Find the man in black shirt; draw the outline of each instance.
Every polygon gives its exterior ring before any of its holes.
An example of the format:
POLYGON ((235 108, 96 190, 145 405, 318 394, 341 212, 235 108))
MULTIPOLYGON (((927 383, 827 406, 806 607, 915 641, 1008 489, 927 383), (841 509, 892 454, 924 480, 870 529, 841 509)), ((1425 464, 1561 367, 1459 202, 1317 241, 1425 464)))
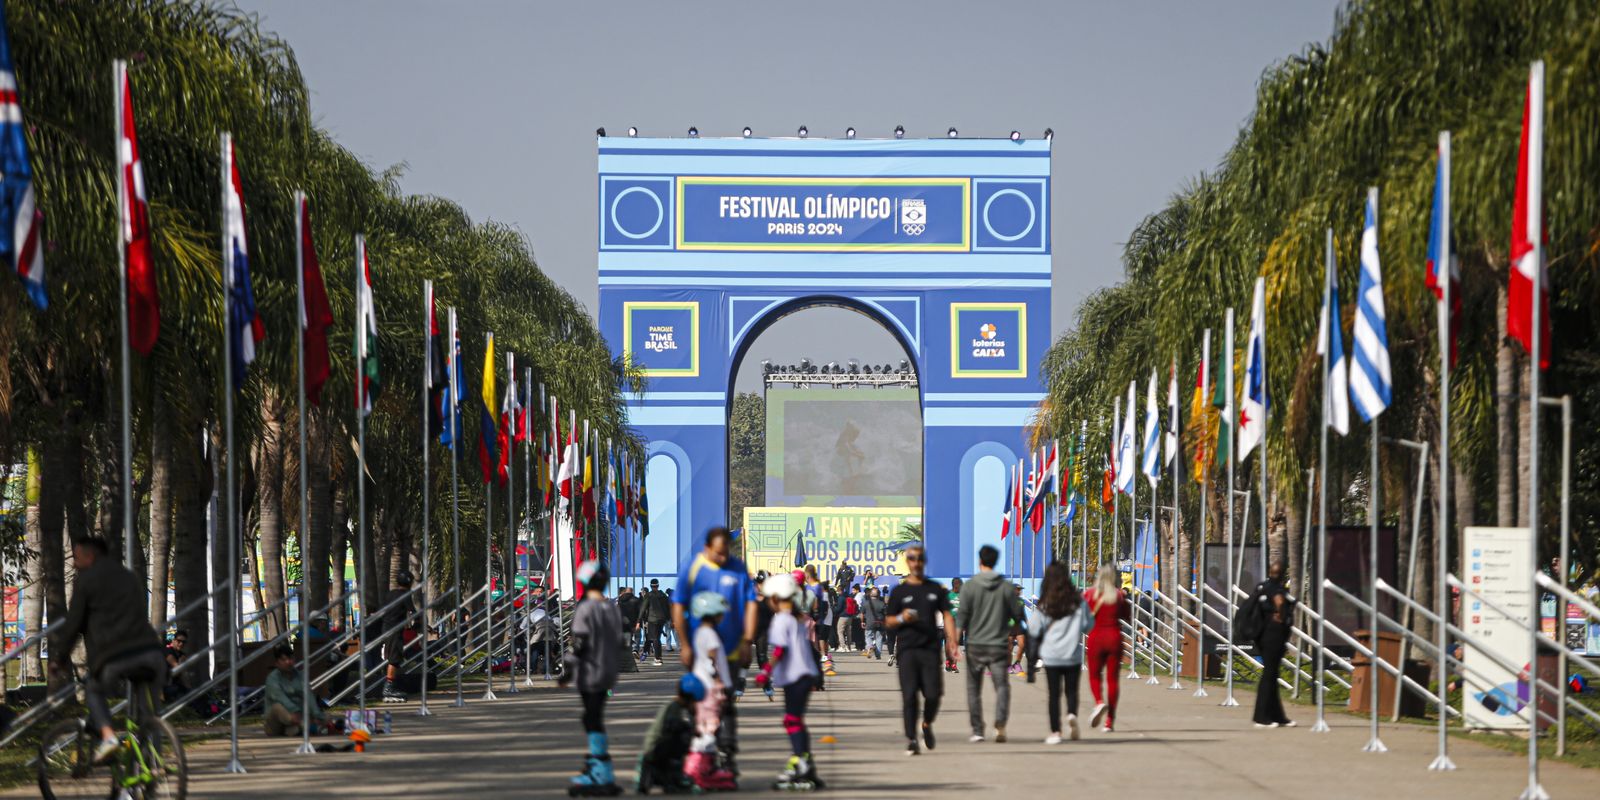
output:
POLYGON ((1274 561, 1271 565, 1268 579, 1257 585, 1254 593, 1263 616, 1261 631, 1255 643, 1257 654, 1262 658, 1262 671, 1252 720, 1257 728, 1293 727, 1295 723, 1287 717, 1282 704, 1278 681, 1281 664, 1289 637, 1295 600, 1282 582, 1283 568, 1281 561, 1274 561))
POLYGON ((907 549, 906 560, 910 573, 891 593, 886 608, 886 625, 897 637, 898 673, 902 693, 904 730, 907 740, 907 756, 920 754, 918 734, 918 694, 922 697, 921 742, 930 751, 936 747, 932 728, 942 695, 942 670, 944 657, 954 661, 956 654, 954 639, 943 640, 937 621, 942 618, 945 630, 955 631, 948 592, 942 585, 925 577, 926 553, 922 546, 915 545, 907 549))

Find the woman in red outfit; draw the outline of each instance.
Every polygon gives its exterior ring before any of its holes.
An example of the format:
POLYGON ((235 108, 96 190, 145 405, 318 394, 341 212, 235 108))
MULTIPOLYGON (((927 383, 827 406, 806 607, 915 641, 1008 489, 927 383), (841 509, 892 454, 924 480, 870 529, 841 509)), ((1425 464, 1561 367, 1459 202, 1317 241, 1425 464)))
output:
POLYGON ((1086 651, 1089 687, 1097 704, 1089 723, 1091 728, 1100 727, 1103 732, 1112 732, 1119 693, 1119 674, 1123 648, 1121 621, 1129 617, 1131 605, 1121 587, 1120 572, 1114 563, 1108 561, 1099 567, 1094 587, 1083 595, 1094 620, 1093 626, 1088 635, 1086 651), (1105 693, 1102 694, 1101 674, 1104 670, 1105 693))

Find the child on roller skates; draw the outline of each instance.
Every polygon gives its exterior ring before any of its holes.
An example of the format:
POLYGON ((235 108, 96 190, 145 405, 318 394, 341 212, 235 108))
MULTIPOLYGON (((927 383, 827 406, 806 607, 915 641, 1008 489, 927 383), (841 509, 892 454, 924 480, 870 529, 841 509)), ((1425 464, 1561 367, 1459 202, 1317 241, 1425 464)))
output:
POLYGON ((572 778, 568 791, 569 796, 614 796, 622 791, 615 783, 604 723, 604 704, 610 691, 617 682, 620 653, 624 651, 625 639, 620 612, 604 596, 603 591, 610 577, 604 563, 589 560, 578 568, 576 578, 586 591, 574 611, 571 627, 571 650, 564 659, 559 684, 564 688, 569 682, 576 681, 583 705, 582 722, 587 735, 589 752, 583 772, 572 778))
POLYGON ((806 628, 795 612, 795 598, 800 589, 791 575, 777 574, 766 581, 767 601, 775 612, 768 638, 774 650, 771 659, 756 679, 760 686, 775 685, 783 690, 785 711, 783 722, 791 744, 792 756, 774 784, 774 789, 808 791, 823 787, 823 783, 817 776, 804 717, 809 696, 819 676, 806 628))
POLYGON ((696 787, 686 774, 685 761, 695 733, 694 716, 696 704, 706 698, 705 686, 692 672, 681 676, 676 696, 660 709, 647 733, 638 762, 636 793, 648 794, 653 787, 659 787, 667 794, 691 793, 696 787))
POLYGON ((692 673, 706 688, 705 697, 696 705, 695 720, 696 735, 685 765, 685 773, 699 789, 707 791, 735 790, 737 786, 734 774, 718 762, 717 734, 722 721, 721 711, 732 683, 726 655, 717 629, 728 609, 727 599, 715 592, 702 590, 691 598, 691 613, 700 623, 693 633, 692 646, 694 658, 692 673))

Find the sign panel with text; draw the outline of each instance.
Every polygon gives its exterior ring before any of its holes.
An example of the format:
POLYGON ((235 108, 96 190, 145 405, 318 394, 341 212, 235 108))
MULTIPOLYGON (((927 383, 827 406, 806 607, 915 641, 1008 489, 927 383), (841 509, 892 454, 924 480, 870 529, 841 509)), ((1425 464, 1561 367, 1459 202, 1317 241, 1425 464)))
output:
POLYGON ((624 305, 625 354, 641 366, 647 377, 693 377, 699 375, 699 304, 695 302, 632 302, 624 305))
MULTIPOLYGON (((803 550, 805 563, 816 566, 822 580, 831 582, 838 569, 847 562, 859 576, 870 570, 876 575, 905 575, 903 553, 907 547, 920 541, 915 534, 908 532, 908 526, 921 526, 922 508, 849 508, 823 507, 799 508, 746 507, 744 521, 745 562, 751 570, 786 571, 796 568, 797 557, 803 550)), ((936 565, 930 565, 930 572, 937 572, 936 565)))
POLYGON ((1526 670, 1535 599, 1529 567, 1533 540, 1528 528, 1468 527, 1463 530, 1462 554, 1464 565, 1463 582, 1474 592, 1510 613, 1509 617, 1494 610, 1489 604, 1464 593, 1461 599, 1461 627, 1470 639, 1463 653, 1464 672, 1463 711, 1467 727, 1481 729, 1527 729, 1528 691, 1526 677, 1503 667, 1486 653, 1491 653, 1526 670))

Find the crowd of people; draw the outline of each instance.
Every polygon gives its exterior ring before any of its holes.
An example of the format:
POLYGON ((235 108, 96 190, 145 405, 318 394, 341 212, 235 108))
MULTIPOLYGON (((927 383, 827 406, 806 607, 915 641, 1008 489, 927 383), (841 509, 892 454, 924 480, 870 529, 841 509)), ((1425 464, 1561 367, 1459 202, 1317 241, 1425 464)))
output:
MULTIPOLYGON (((664 637, 685 669, 674 694, 656 713, 638 760, 638 792, 734 790, 740 780, 738 702, 750 680, 773 700, 782 693, 782 724, 792 751, 773 788, 805 790, 821 787, 806 713, 812 694, 826 690, 836 656, 848 651, 889 663, 899 679, 906 755, 917 756, 937 748, 934 726, 944 694, 944 675, 965 670, 971 743, 1008 741, 1011 675, 1025 674, 1029 684, 1045 673, 1049 730, 1042 741, 1050 746, 1081 738, 1084 727, 1109 733, 1115 729, 1124 636, 1133 605, 1116 564, 1101 564, 1092 585, 1080 590, 1063 561, 1047 565, 1038 597, 1024 602, 1021 588, 996 570, 1001 553, 991 545, 979 548, 977 572, 946 587, 928 576, 927 551, 918 544, 905 548, 905 570, 885 593, 879 577, 841 567, 832 584, 821 580, 815 567, 754 576, 731 552, 732 533, 716 527, 669 592, 654 579, 641 597, 624 588, 614 602, 603 594, 610 578, 600 563, 587 564, 578 572, 587 592, 573 615, 573 639, 560 680, 578 686, 590 752, 583 772, 572 779, 573 795, 617 794, 604 723, 604 702, 617 681, 619 657, 660 663, 664 637), (1085 673, 1094 705, 1085 727, 1079 717, 1080 682, 1085 673), (985 718, 984 682, 995 692, 992 723, 985 718)), ((1294 600, 1281 583, 1281 568, 1255 589, 1265 616, 1257 645, 1274 679, 1273 658, 1280 658, 1294 600)), ((1275 681, 1264 676, 1255 714, 1258 727, 1288 726, 1275 681)))

